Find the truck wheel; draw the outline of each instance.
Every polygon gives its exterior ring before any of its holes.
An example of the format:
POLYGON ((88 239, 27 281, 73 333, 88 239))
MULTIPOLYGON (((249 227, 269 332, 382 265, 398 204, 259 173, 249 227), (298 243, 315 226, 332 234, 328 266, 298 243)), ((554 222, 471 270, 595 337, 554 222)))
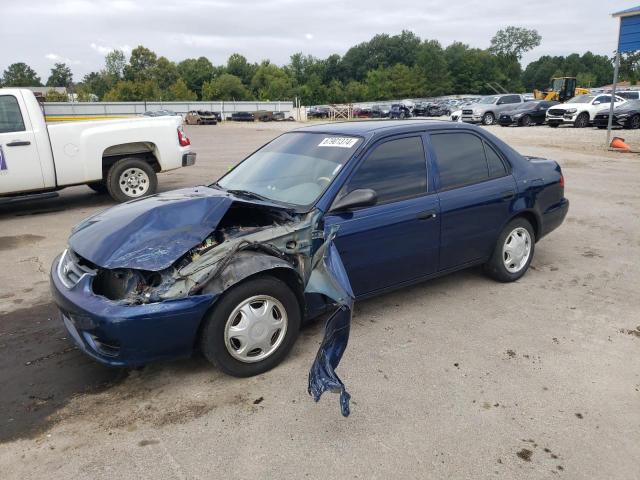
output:
POLYGON ((157 177, 155 172, 148 162, 134 157, 121 159, 112 165, 108 172, 106 184, 111 197, 118 202, 124 202, 152 194, 156 192, 157 186, 157 177))
POLYGON ((483 266, 486 274, 497 281, 504 282, 512 282, 517 280, 523 276, 528 269, 533 257, 535 248, 535 235, 531 225, 525 218, 516 218, 508 223, 499 236, 496 242, 492 256, 488 262, 483 266))
POLYGON ((101 179, 101 181, 94 182, 87 184, 87 186, 97 193, 100 194, 104 194, 108 192, 107 186, 105 181, 101 179))
POLYGON ((482 123, 485 125, 493 125, 495 122, 495 117, 493 113, 489 112, 486 112, 482 118, 482 123))
POLYGON ((267 371, 278 365, 286 356, 292 347, 298 335, 301 321, 300 307, 295 293, 282 281, 272 276, 259 276, 236 285, 226 292, 206 317, 200 340, 202 353, 213 364, 227 374, 237 377, 250 377, 267 371))

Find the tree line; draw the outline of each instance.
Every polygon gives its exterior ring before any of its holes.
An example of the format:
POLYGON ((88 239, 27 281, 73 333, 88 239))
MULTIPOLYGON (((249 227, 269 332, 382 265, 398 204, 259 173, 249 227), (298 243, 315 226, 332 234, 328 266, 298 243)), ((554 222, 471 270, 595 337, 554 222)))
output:
MULTIPOLYGON (((223 65, 214 65, 207 57, 190 58, 175 63, 141 45, 133 49, 128 59, 124 52, 116 49, 106 55, 103 69, 85 75, 80 82, 74 84, 72 70, 63 63, 55 63, 46 82, 47 86, 64 86, 77 94, 80 102, 96 98, 103 101, 278 100, 290 100, 296 97, 305 105, 426 97, 454 94, 476 94, 493 93, 497 85, 511 92, 524 92, 547 87, 551 76, 577 76, 580 86, 594 87, 610 83, 613 75, 612 59, 591 53, 541 57, 523 70, 520 63, 523 54, 541 44, 541 36, 534 30, 510 26, 496 32, 488 49, 475 48, 460 42, 455 42, 445 48, 436 40, 423 40, 408 30, 396 35, 378 34, 369 40, 352 47, 343 55, 334 54, 322 59, 301 53, 292 54, 287 65, 279 66, 267 60, 253 64, 240 54, 234 52, 223 65)), ((14 63, 5 70, 0 81, 3 86, 42 86, 41 80, 33 69, 24 63, 14 63)), ((634 78, 640 59, 624 58, 621 78, 634 78)), ((48 101, 63 100, 52 91, 47 97, 48 101)))

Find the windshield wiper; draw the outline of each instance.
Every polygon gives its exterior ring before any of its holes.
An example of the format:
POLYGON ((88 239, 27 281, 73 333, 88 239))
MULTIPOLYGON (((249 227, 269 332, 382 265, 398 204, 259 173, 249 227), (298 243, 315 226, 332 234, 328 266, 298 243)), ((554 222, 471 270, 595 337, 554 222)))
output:
POLYGON ((239 190, 233 189, 228 189, 227 192, 237 196, 240 196, 254 199, 266 201, 271 202, 272 200, 268 198, 251 191, 237 189, 239 190))

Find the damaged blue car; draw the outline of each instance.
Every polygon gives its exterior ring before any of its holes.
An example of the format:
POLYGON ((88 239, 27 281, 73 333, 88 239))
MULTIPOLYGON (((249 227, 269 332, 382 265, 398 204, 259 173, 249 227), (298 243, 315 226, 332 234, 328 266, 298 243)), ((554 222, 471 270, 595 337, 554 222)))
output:
POLYGON ((309 390, 316 400, 327 390, 341 393, 342 414, 348 414, 349 397, 335 371, 347 343, 353 301, 479 264, 490 277, 506 283, 524 276, 532 259, 536 242, 561 224, 568 210, 561 169, 555 161, 524 157, 490 133, 468 124, 411 120, 400 123, 389 121, 348 122, 313 126, 285 133, 262 147, 213 184, 162 193, 119 205, 86 219, 73 229, 67 248, 52 264, 51 286, 65 325, 77 345, 92 358, 111 366, 136 366, 158 360, 187 356, 198 350, 223 372, 240 377, 256 375, 277 366, 288 354, 304 321, 328 313, 325 336, 309 375, 309 390))

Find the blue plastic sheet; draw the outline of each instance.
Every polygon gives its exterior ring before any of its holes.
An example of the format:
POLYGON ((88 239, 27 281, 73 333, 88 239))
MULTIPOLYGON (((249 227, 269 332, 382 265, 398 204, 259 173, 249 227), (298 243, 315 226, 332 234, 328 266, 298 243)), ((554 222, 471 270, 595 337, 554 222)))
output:
POLYGON ((339 364, 348 343, 354 298, 347 274, 333 239, 337 230, 333 230, 325 242, 314 256, 313 269, 305 291, 311 293, 322 293, 335 302, 336 310, 328 319, 325 326, 325 334, 315 359, 310 369, 308 383, 308 393, 318 402, 324 392, 329 391, 340 395, 341 414, 346 417, 350 412, 349 402, 350 396, 344 384, 335 371, 339 364))

